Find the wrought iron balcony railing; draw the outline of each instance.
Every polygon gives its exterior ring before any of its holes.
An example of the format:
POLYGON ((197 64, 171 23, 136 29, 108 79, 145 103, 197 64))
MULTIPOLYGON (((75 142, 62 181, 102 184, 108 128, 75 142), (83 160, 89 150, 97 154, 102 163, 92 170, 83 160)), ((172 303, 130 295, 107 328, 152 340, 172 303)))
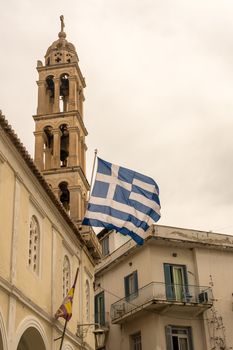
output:
POLYGON ((187 285, 173 284, 169 285, 161 282, 151 282, 151 283, 139 289, 134 293, 118 301, 111 305, 111 317, 113 321, 129 313, 146 306, 152 304, 156 304, 157 303, 160 307, 164 304, 171 304, 195 306, 195 305, 204 306, 204 304, 207 308, 212 306, 213 300, 212 289, 209 287, 204 287, 191 285, 187 285))

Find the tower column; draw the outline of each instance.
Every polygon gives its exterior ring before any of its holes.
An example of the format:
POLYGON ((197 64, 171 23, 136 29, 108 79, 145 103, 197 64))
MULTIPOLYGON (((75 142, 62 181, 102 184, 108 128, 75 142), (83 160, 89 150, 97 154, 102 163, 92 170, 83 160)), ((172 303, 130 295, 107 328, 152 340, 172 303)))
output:
POLYGON ((70 216, 73 220, 78 221, 82 218, 80 209, 81 205, 81 190, 79 186, 71 187, 69 188, 70 194, 70 216))
POLYGON ((59 106, 60 102, 59 100, 60 96, 60 78, 55 78, 53 79, 54 81, 54 101, 53 112, 55 113, 59 113, 60 111, 60 104, 59 106))
POLYGON ((86 171, 84 169, 86 169, 86 156, 87 146, 85 142, 85 141, 84 139, 84 143, 83 148, 84 146, 83 150, 83 170, 86 171))
POLYGON ((69 96, 68 111, 77 110, 77 78, 75 77, 69 77, 69 96))
POLYGON ((78 157, 79 141, 79 131, 77 127, 69 127, 69 149, 69 166, 75 166, 79 165, 79 160, 80 158, 78 157))
POLYGON ((36 131, 38 132, 34 132, 35 138, 35 155, 34 157, 35 163, 39 170, 44 170, 44 142, 43 131, 36 131))
POLYGON ((85 146, 84 139, 85 138, 81 137, 80 144, 81 148, 80 146, 81 149, 80 150, 81 154, 80 161, 81 159, 80 164, 82 168, 83 170, 84 168, 84 148, 85 146))
POLYGON ((53 132, 54 141, 53 146, 53 158, 52 167, 55 168, 60 168, 60 145, 61 133, 60 129, 54 129, 53 132))
POLYGON ((45 151, 45 163, 44 167, 46 171, 47 170, 51 168, 51 161, 52 159, 51 148, 45 148, 44 153, 45 151))
POLYGON ((83 101, 85 100, 82 88, 80 86, 79 93, 79 99, 78 97, 79 104, 79 111, 82 118, 83 118, 83 101))
POLYGON ((38 90, 38 101, 37 114, 39 115, 44 113, 44 109, 46 97, 46 85, 45 81, 41 80, 39 80, 38 82, 37 80, 38 90))

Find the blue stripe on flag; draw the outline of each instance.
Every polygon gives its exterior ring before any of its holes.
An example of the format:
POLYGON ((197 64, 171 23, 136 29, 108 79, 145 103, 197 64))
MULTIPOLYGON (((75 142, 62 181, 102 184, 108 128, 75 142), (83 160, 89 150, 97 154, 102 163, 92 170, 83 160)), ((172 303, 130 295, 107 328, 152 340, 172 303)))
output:
POLYGON ((142 238, 134 232, 131 231, 124 227, 122 228, 116 226, 112 224, 107 223, 99 220, 93 219, 84 218, 83 223, 81 224, 85 225, 97 227, 103 227, 109 230, 113 230, 114 229, 124 235, 129 235, 137 244, 142 245, 143 245, 144 241, 143 238, 142 238))
MULTIPOLYGON (((105 214, 109 216, 111 216, 126 222, 127 221, 133 223, 134 226, 138 227, 141 227, 145 232, 149 227, 149 225, 145 222, 138 219, 134 216, 129 214, 115 209, 108 206, 92 204, 93 203, 89 203, 88 206, 88 210, 91 212, 97 212, 105 214)), ((122 223, 123 225, 125 224, 123 223, 122 223)))
MULTIPOLYGON (((137 210, 150 216, 157 222, 160 217, 161 216, 157 213, 151 208, 135 200, 129 198, 131 192, 128 191, 128 190, 121 188, 120 189, 118 192, 116 189, 113 199, 116 201, 123 204, 126 204, 136 209, 137 210), (150 212, 149 213, 149 214, 146 213, 150 212)), ((159 202, 158 196, 157 199, 159 202)))
POLYGON ((130 204, 137 210, 143 213, 144 213, 149 216, 156 222, 159 220, 160 216, 160 215, 153 210, 153 209, 146 206, 139 202, 134 200, 130 200, 130 204))
POLYGON ((138 193, 147 198, 151 200, 157 201, 155 202, 159 204, 159 202, 158 195, 155 193, 150 192, 136 185, 132 185, 132 192, 138 193))
POLYGON ((156 183, 152 178, 145 175, 141 174, 137 172, 134 172, 134 176, 136 180, 137 179, 143 182, 145 182, 152 185, 156 185, 156 183))

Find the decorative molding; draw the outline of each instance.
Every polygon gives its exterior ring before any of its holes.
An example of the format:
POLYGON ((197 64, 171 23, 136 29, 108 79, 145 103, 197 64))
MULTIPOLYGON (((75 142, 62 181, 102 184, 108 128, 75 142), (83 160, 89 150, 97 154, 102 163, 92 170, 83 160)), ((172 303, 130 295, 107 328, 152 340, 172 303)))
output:
MULTIPOLYGON (((40 317, 45 321, 51 326, 55 327, 59 332, 60 333, 62 333, 64 327, 60 321, 56 320, 52 317, 45 311, 36 304, 30 299, 22 292, 16 287, 0 276, 0 288, 10 296, 11 296, 16 299, 16 301, 22 303, 24 307, 28 307, 34 313, 39 317, 40 317)), ((78 339, 73 333, 68 330, 66 332, 66 337, 71 341, 78 345, 80 345, 80 343, 78 339)), ((49 350, 49 348, 46 349, 49 350)))
POLYGON ((15 177, 20 183, 24 184, 23 178, 20 176, 18 172, 15 172, 15 177))
POLYGON ((84 266, 84 270, 91 280, 92 279, 94 278, 94 277, 92 273, 90 271, 86 266, 84 266))
POLYGON ((9 349, 13 349, 13 346, 15 338, 15 331, 16 313, 16 303, 17 305, 16 299, 12 296, 9 297, 8 316, 8 323, 7 327, 8 331, 8 341, 9 349))
POLYGON ((69 343, 68 344, 65 340, 63 347, 64 350, 74 350, 73 346, 69 343))
POLYGON ((16 274, 16 268, 17 264, 16 257, 18 238, 19 232, 19 225, 20 205, 21 189, 20 182, 16 176, 15 178, 14 198, 13 211, 12 234, 11 256, 11 260, 10 273, 11 282, 13 283, 15 282, 17 277, 16 274))
POLYGON ((65 247, 72 257, 75 255, 75 251, 68 242, 64 239, 62 241, 63 246, 65 247))
POLYGON ((37 201, 32 195, 31 193, 29 196, 29 200, 34 207, 39 213, 43 219, 47 216, 45 212, 41 207, 37 201))
POLYGON ((0 163, 3 163, 7 161, 6 157, 5 157, 1 151, 0 152, 0 163))
POLYGON ((48 339, 45 331, 44 328, 36 317, 31 316, 27 316, 22 320, 17 329, 15 337, 14 347, 16 350, 21 338, 24 333, 29 327, 33 327, 34 328, 38 331, 40 335, 43 340, 46 350, 49 350, 50 348, 48 339))
POLYGON ((8 345, 7 336, 6 328, 4 322, 4 320, 2 316, 3 314, 0 306, 0 334, 2 339, 3 345, 3 349, 7 350, 9 349, 8 345))

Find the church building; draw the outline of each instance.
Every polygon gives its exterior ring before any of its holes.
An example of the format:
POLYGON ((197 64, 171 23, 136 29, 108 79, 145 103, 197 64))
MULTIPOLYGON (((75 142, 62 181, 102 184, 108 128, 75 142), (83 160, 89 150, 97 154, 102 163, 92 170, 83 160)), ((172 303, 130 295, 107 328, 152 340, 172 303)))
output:
POLYGON ((92 229, 81 226, 86 204, 89 185, 86 176, 85 154, 87 149, 85 141, 87 134, 84 121, 83 110, 85 80, 78 65, 79 59, 74 45, 68 42, 64 30, 64 19, 61 15, 61 29, 57 38, 47 50, 44 63, 37 61, 38 78, 38 99, 37 114, 33 117, 35 121, 35 155, 34 162, 1 111, 0 118, 0 217, 1 225, 0 236, 0 350, 52 350, 59 349, 65 320, 60 317, 57 321, 54 316, 73 283, 77 269, 79 269, 73 303, 73 315, 68 323, 62 349, 67 350, 83 349, 84 350, 95 350, 94 327, 94 309, 93 302, 94 266, 101 256, 100 245, 92 229))

